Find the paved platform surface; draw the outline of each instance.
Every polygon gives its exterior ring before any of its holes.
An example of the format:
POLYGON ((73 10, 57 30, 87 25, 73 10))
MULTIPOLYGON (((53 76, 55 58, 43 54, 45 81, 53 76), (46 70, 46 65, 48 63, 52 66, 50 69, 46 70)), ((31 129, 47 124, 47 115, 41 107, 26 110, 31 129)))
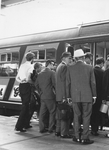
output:
POLYGON ((45 133, 43 134, 39 133, 38 122, 35 120, 30 121, 33 128, 32 128, 28 130, 24 133, 14 131, 14 127, 16 123, 17 119, 17 118, 13 116, 13 117, 0 116, 0 150, 39 150, 109 150, 109 138, 106 138, 105 135, 108 131, 109 134, 109 129, 107 129, 104 131, 99 131, 99 136, 96 137, 91 135, 90 138, 94 140, 95 141, 93 144, 89 145, 80 145, 73 142, 72 139, 62 139, 59 137, 55 137, 54 132, 53 134, 45 133))

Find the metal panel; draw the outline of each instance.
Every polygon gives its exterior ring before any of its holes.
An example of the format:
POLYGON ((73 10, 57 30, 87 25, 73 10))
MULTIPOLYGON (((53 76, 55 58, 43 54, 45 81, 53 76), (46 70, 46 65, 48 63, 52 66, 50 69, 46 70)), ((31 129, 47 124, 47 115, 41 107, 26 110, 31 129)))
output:
POLYGON ((46 43, 51 42, 55 42, 67 40, 70 40, 78 37, 79 29, 79 27, 75 27, 77 28, 73 28, 61 30, 52 31, 48 32, 40 33, 33 34, 21 36, 8 38, 2 39, 0 39, 0 47, 12 46, 23 45, 27 44, 27 45, 31 44, 46 43))
POLYGON ((85 25, 81 26, 81 27, 79 35, 80 37, 93 36, 97 36, 97 35, 101 36, 105 35, 109 35, 109 22, 103 22, 105 23, 101 23, 97 24, 98 23, 94 24, 85 25))

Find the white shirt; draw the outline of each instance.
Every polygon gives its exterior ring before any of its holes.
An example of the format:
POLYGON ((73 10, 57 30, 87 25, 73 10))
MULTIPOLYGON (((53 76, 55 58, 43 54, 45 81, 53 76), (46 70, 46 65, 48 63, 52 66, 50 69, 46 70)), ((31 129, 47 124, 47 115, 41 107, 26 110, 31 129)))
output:
POLYGON ((16 80, 20 83, 29 83, 27 82, 31 83, 31 79, 30 76, 33 71, 34 68, 32 64, 30 63, 32 62, 26 61, 25 63, 20 66, 18 73, 16 77, 16 80))

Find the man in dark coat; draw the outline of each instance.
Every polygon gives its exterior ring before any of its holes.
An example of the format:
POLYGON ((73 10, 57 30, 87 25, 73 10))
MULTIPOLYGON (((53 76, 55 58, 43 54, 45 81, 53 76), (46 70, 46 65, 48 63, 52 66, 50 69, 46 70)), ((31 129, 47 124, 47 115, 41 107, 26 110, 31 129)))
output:
POLYGON ((68 66, 68 70, 66 78, 66 87, 67 97, 70 97, 71 95, 74 115, 74 136, 73 141, 76 142, 80 142, 83 144, 91 144, 95 141, 90 140, 89 137, 89 132, 90 118, 92 110, 93 101, 93 99, 95 104, 96 98, 96 89, 95 78, 93 68, 91 65, 88 65, 84 63, 84 57, 85 55, 82 49, 79 49, 74 52, 74 57, 76 58, 77 62, 73 65, 69 67, 68 66), (83 130, 82 135, 80 131, 81 123, 81 118, 82 120, 83 126, 83 130))
MULTIPOLYGON (((102 85, 103 89, 103 93, 102 102, 103 100, 105 104, 106 103, 109 107, 109 68, 108 68, 104 71, 103 80, 103 87, 102 85)), ((104 120, 102 120, 104 124, 108 123, 109 118, 108 120, 108 114, 104 114, 104 120)), ((105 135, 107 136, 105 137, 108 137, 109 139, 109 133, 105 135)), ((107 61, 109 61, 109 58, 107 58, 107 61)), ((108 111, 108 113, 109 113, 109 112, 108 111)))
POLYGON ((44 69, 39 73, 37 78, 35 82, 35 86, 38 91, 39 91, 41 102, 40 112, 39 115, 39 127, 40 133, 42 133, 47 132, 46 127, 45 121, 47 112, 49 113, 49 124, 48 131, 49 133, 53 132, 54 127, 55 123, 55 119, 56 105, 55 88, 55 72, 53 71, 52 70, 54 64, 52 60, 48 60, 46 61, 46 65, 45 69, 44 69))
POLYGON ((104 59, 102 57, 98 57, 100 58, 97 58, 95 68, 94 66, 94 71, 96 82, 97 97, 96 102, 93 106, 92 110, 91 121, 91 131, 92 135, 98 136, 96 135, 98 135, 97 131, 98 133, 98 128, 100 124, 101 119, 100 115, 101 116, 99 109, 100 111, 100 107, 102 103, 102 88, 103 76, 104 70, 102 69, 104 65, 104 59))
MULTIPOLYGON (((56 100, 58 104, 64 102, 62 101, 66 101, 66 79, 67 65, 71 62, 72 58, 71 57, 71 53, 69 52, 64 52, 61 57, 62 61, 58 66, 56 70, 56 100)), ((69 126, 70 122, 69 120, 65 121, 67 120, 62 120, 61 115, 61 113, 59 109, 57 107, 56 116, 56 131, 55 135, 57 136, 61 136, 63 138, 67 138, 71 137, 69 135, 69 126)))

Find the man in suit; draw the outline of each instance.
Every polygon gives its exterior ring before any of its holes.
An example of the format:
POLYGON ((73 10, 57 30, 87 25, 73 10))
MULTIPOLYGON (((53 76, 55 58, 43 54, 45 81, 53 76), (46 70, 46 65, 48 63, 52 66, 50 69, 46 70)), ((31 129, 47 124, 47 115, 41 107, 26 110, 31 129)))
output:
POLYGON ((99 135, 98 134, 97 131, 98 133, 98 128, 100 124, 101 118, 101 117, 99 109, 100 111, 100 107, 102 103, 102 92, 103 88, 102 86, 103 78, 104 70, 102 69, 104 65, 104 59, 102 57, 98 57, 96 60, 96 64, 94 68, 94 72, 96 81, 96 83, 97 97, 96 102, 93 106, 92 110, 91 121, 91 134, 95 136, 99 135))
POLYGON ((71 97, 72 99, 72 103, 74 115, 74 132, 75 136, 73 137, 73 141, 76 142, 78 142, 82 144, 91 144, 95 141, 90 140, 89 137, 89 132, 90 118, 92 110, 93 100, 96 101, 96 88, 94 72, 92 66, 88 65, 84 63, 84 57, 85 55, 82 49, 79 49, 74 52, 74 56, 77 62, 73 65, 68 68, 66 79, 66 91, 67 97, 71 97), (82 135, 80 131, 81 123, 82 121, 83 125, 83 130, 82 135))
MULTIPOLYGON (((61 102, 66 101, 66 79, 67 65, 70 64, 71 60, 72 62, 72 57, 70 52, 66 52, 62 53, 61 59, 62 61, 58 66, 56 70, 56 99, 57 103, 63 103, 61 102)), ((61 136, 63 138, 67 138, 71 137, 69 135, 69 128, 70 120, 66 121, 62 120, 60 116, 60 112, 58 108, 57 107, 56 116, 56 131, 55 135, 57 136, 61 136)))
POLYGON ((56 72, 52 71, 54 63, 52 60, 48 60, 46 61, 46 65, 45 69, 44 69, 39 73, 37 78, 35 82, 35 86, 38 91, 39 91, 41 102, 41 104, 39 116, 39 127, 40 133, 44 133, 47 132, 45 120, 46 120, 46 115, 48 111, 49 115, 49 120, 47 122, 49 121, 49 125, 48 130, 49 133, 52 133, 54 128, 55 122, 56 103, 55 90, 55 73, 56 72))

